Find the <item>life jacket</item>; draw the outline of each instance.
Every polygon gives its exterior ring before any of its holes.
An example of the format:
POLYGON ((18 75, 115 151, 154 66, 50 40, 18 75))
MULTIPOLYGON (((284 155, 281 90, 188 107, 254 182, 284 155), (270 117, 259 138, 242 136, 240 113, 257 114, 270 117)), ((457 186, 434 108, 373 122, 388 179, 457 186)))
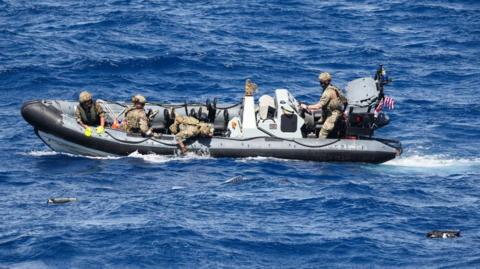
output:
POLYGON ((78 106, 78 107, 82 121, 84 124, 89 125, 99 125, 100 123, 100 118, 96 110, 95 103, 93 103, 88 112, 88 114, 80 103, 78 106))

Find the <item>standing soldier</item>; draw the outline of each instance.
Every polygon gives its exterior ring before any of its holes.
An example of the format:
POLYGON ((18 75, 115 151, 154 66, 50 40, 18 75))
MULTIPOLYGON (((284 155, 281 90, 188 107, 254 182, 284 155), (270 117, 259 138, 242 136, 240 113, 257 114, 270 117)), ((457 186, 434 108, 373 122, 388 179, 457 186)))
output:
POLYGON ((317 104, 309 105, 302 104, 302 107, 308 110, 313 111, 317 110, 322 109, 324 117, 321 118, 324 120, 322 127, 320 131, 319 137, 327 138, 330 133, 335 127, 335 125, 340 118, 342 117, 344 108, 347 102, 346 98, 343 96, 338 88, 331 84, 331 76, 328 72, 324 72, 319 75, 319 80, 321 85, 324 90, 319 102, 317 104))
POLYGON ((126 122, 125 127, 127 133, 132 134, 151 135, 151 131, 149 128, 149 120, 145 112, 144 108, 146 101, 145 97, 141 95, 137 95, 132 97, 133 106, 128 109, 125 113, 125 118, 126 122))
POLYGON ((98 126, 95 131, 99 134, 104 133, 105 119, 105 114, 102 108, 98 102, 95 102, 95 106, 91 94, 87 91, 82 91, 79 96, 79 105, 77 105, 75 112, 75 116, 78 124, 85 128, 85 135, 90 137, 92 131, 90 126, 98 126))
POLYGON ((177 142, 179 146, 182 153, 186 153, 187 149, 184 143, 185 140, 189 138, 199 136, 203 136, 212 137, 214 133, 214 129, 212 124, 202 122, 197 119, 193 117, 187 116, 181 117, 183 116, 177 116, 174 123, 169 127, 170 132, 176 136, 177 142))

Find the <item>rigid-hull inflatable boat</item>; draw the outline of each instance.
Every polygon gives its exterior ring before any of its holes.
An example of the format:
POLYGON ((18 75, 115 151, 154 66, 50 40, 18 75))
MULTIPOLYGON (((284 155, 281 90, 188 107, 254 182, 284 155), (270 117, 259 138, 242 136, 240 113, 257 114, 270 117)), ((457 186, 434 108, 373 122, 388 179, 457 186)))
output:
POLYGON ((246 95, 240 103, 220 106, 215 100, 200 104, 169 104, 147 103, 145 109, 151 112, 151 128, 161 136, 150 137, 128 134, 121 128, 113 129, 110 125, 116 116, 120 121, 128 105, 123 103, 98 100, 106 113, 107 126, 104 133, 85 136, 83 128, 75 121, 74 112, 78 102, 59 100, 38 100, 25 102, 20 111, 25 120, 34 127, 34 131, 42 141, 55 151, 90 156, 120 156, 138 152, 142 154, 154 153, 164 155, 180 154, 174 135, 170 134, 168 128, 173 122, 176 115, 189 115, 203 121, 212 123, 215 129, 214 137, 203 137, 191 138, 185 142, 189 151, 216 157, 265 157, 317 161, 381 163, 393 159, 401 153, 401 144, 396 140, 373 138, 374 130, 387 125, 390 119, 382 112, 376 114, 375 109, 382 100, 385 81, 366 77, 351 81, 346 88, 346 96, 349 102, 345 110, 345 116, 328 139, 318 138, 318 133, 321 128, 321 112, 310 113, 301 109, 300 104, 287 89, 276 89, 274 96, 263 95, 256 104, 253 95, 246 95))

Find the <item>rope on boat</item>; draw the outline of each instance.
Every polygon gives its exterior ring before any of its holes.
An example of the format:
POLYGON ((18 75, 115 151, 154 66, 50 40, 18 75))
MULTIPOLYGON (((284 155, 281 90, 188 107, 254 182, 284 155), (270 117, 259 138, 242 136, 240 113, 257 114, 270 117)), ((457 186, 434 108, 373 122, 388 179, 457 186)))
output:
MULTIPOLYGON (((111 116, 112 120, 114 120, 115 114, 111 108, 108 104, 107 101, 101 99, 97 99, 97 101, 101 102, 106 110, 108 110, 111 116)), ((111 102, 125 108, 117 115, 117 120, 125 113, 128 108, 128 105, 122 104, 118 102, 111 102)))
MULTIPOLYGON (((167 109, 172 108, 181 108, 185 107, 185 104, 178 105, 172 104, 171 105, 167 104, 153 103, 148 103, 148 104, 157 106, 162 107, 167 109)), ((232 108, 242 104, 242 102, 240 102, 230 106, 222 107, 218 107, 217 105, 216 109, 223 110, 232 108)), ((205 107, 207 105, 200 103, 188 103, 187 106, 201 106, 205 107)))
POLYGON ((310 145, 302 143, 294 139, 288 139, 279 137, 267 131, 260 127, 257 127, 259 130, 267 134, 269 136, 262 136, 252 137, 244 139, 237 138, 223 137, 215 137, 215 138, 227 140, 242 141, 248 141, 261 138, 272 138, 272 137, 282 141, 286 141, 295 143, 302 146, 312 148, 320 148, 328 146, 336 143, 340 141, 342 139, 337 139, 334 141, 321 145, 310 145))
POLYGON ((133 144, 140 144, 145 142, 149 140, 168 146, 172 146, 177 147, 177 146, 176 142, 175 144, 167 143, 163 142, 151 137, 148 137, 142 140, 138 141, 133 141, 123 140, 116 137, 112 135, 109 131, 105 130, 106 135, 107 134, 113 139, 117 141, 122 143, 133 144))
POLYGON ((341 139, 339 138, 334 141, 320 145, 310 145, 302 143, 294 139, 281 138, 271 133, 260 127, 257 127, 259 130, 267 134, 272 137, 282 140, 292 142, 305 147, 314 148, 322 148, 336 143, 340 141, 341 139))

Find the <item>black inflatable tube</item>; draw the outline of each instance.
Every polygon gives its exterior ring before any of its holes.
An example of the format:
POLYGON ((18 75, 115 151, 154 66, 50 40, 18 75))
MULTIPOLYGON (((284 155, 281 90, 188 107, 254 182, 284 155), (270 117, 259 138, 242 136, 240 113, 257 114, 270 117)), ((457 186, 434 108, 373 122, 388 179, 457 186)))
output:
POLYGON ((43 104, 42 101, 32 101, 26 103, 22 106, 21 113, 25 120, 37 129, 46 133, 49 133, 68 141, 85 147, 104 152, 115 155, 127 155, 137 151, 140 153, 144 154, 153 152, 154 153, 166 155, 175 153, 176 146, 167 148, 161 147, 151 147, 140 145, 136 143, 124 143, 125 141, 114 142, 94 137, 87 137, 83 134, 69 129, 63 126, 61 112, 50 106, 43 104))

